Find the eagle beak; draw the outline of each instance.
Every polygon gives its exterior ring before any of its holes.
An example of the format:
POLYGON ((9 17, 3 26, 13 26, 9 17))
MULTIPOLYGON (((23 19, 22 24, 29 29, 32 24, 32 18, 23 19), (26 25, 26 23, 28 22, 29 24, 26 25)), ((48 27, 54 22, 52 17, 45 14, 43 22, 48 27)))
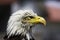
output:
POLYGON ((36 16, 28 21, 31 23, 36 23, 34 24, 41 23, 45 26, 46 25, 46 21, 43 17, 37 16, 36 16))

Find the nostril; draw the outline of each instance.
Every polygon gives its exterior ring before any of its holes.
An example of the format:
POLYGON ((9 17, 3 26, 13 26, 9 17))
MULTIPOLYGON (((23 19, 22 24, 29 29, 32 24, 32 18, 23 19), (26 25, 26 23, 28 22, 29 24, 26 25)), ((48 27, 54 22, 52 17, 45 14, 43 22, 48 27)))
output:
POLYGON ((40 19, 39 17, 38 19, 40 19))

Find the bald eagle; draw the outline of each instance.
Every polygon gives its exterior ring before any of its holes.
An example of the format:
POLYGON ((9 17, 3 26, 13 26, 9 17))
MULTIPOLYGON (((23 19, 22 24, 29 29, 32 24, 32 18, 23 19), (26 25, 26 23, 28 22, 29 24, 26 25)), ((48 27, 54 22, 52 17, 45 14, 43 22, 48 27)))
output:
POLYGON ((46 22, 44 18, 37 15, 37 13, 34 13, 33 10, 20 10, 12 14, 11 15, 8 21, 7 28, 7 35, 3 38, 6 40, 23 40, 21 39, 30 40, 34 40, 34 39, 30 33, 31 27, 32 29, 33 25, 39 24, 43 23, 41 24, 46 25, 46 22))

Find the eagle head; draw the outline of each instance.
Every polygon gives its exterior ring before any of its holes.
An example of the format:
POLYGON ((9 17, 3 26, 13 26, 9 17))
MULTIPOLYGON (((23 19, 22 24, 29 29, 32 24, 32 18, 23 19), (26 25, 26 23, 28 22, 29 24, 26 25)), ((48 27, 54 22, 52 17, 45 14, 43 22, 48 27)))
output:
POLYGON ((44 25, 46 25, 46 22, 44 18, 40 16, 39 16, 31 10, 20 10, 16 12, 11 15, 8 22, 7 29, 7 35, 11 36, 12 35, 25 34, 26 34, 27 30, 30 30, 30 26, 31 27, 36 24, 41 23, 44 25))

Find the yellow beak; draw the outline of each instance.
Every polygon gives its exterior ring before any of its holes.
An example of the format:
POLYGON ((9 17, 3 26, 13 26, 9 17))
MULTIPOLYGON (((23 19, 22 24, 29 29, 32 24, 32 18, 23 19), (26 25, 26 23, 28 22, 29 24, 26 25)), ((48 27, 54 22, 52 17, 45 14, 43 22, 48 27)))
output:
POLYGON ((37 16, 35 16, 35 17, 29 20, 28 22, 37 24, 38 23, 43 23, 41 24, 46 25, 46 21, 43 17, 37 16))

